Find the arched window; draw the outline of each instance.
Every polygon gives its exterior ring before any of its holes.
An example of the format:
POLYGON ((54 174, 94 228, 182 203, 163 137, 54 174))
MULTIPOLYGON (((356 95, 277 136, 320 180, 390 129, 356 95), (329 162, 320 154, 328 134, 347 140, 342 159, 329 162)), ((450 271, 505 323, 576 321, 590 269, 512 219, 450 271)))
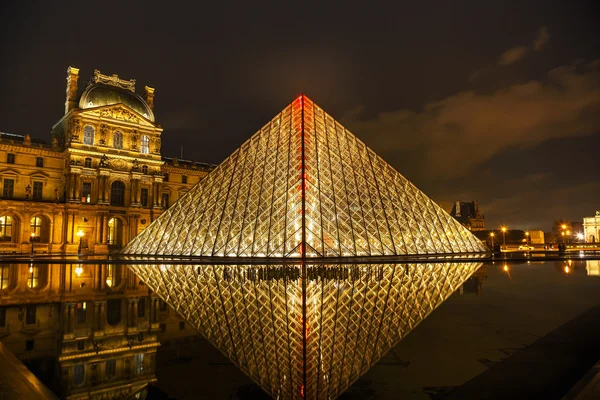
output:
POLYGON ((85 379, 85 365, 83 364, 76 364, 73 368, 73 384, 76 386, 80 386, 84 383, 85 379))
POLYGON ((111 288, 116 287, 120 284, 121 280, 121 278, 120 267, 115 265, 107 265, 106 268, 106 286, 111 288))
POLYGON ((4 289, 8 289, 10 285, 10 277, 11 267, 7 265, 2 265, 4 266, 0 266, 0 290, 4 289))
POLYGON ((121 222, 118 218, 112 217, 108 222, 108 236, 107 240, 109 245, 120 245, 121 222))
POLYGON ((141 141, 140 152, 143 154, 148 154, 149 152, 149 137, 146 135, 142 135, 141 137, 141 141))
POLYGON ((31 241, 39 241, 41 240, 42 230, 42 218, 37 216, 32 218, 31 219, 30 224, 32 236, 31 237, 31 241))
POLYGON ((116 131, 114 134, 113 141, 113 147, 116 149, 123 149, 123 136, 121 132, 120 131, 116 131))
POLYGON ((122 206, 124 205, 125 195, 125 185, 123 182, 119 181, 114 181, 111 186, 111 199, 110 204, 113 205, 118 206, 122 206))
POLYGON ((28 272, 27 281, 27 286, 30 288, 34 288, 38 287, 39 283, 39 268, 38 266, 30 265, 28 272))
POLYGON ((11 241, 12 239, 12 228, 13 222, 12 217, 5 215, 4 216, 0 216, 0 241, 11 241))
POLYGON ((84 129, 84 144, 89 145, 93 145, 94 143, 94 133, 95 131, 93 127, 89 125, 86 125, 84 129))

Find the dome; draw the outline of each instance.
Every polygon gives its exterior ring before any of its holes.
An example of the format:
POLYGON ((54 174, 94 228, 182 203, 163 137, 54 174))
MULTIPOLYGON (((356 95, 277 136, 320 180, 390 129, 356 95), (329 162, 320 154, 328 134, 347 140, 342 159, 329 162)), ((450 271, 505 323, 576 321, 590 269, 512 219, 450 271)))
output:
POLYGON ((128 90, 102 84, 93 84, 86 89, 81 96, 79 104, 79 109, 84 109, 93 108, 122 103, 150 121, 154 122, 154 116, 152 111, 141 97, 135 93, 128 90))

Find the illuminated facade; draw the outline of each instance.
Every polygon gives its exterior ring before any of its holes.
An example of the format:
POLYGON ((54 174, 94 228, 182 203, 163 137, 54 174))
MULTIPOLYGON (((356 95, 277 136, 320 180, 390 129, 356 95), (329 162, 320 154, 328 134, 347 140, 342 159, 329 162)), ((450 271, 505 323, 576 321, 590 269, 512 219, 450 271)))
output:
POLYGON ((124 252, 130 254, 145 254, 232 257, 333 257, 484 252, 485 246, 465 228, 341 125, 305 96, 300 96, 249 139, 204 179, 126 246, 124 252))
POLYGON ((80 244, 83 250, 103 253, 123 246, 149 224, 212 169, 209 165, 174 159, 167 159, 161 156, 162 127, 154 121, 154 89, 146 86, 144 97, 135 92, 135 80, 123 80, 116 75, 108 76, 96 71, 91 81, 82 91, 78 90, 79 69, 71 67, 67 71, 65 114, 52 128, 50 145, 38 143, 30 137, 0 133, 0 177, 2 181, 0 204, 0 252, 29 252, 33 241, 35 252, 78 252, 80 244), (83 234, 81 239, 76 235, 80 230, 83 234))
POLYGON ((480 212, 477 200, 470 202, 464 202, 456 201, 450 213, 451 216, 453 217, 464 226, 471 231, 483 231, 485 228, 485 220, 484 215, 480 212))
POLYGON ((158 345, 160 300, 125 267, 112 265, 4 264, 0 266, 0 341, 43 380, 45 384, 63 399, 128 399, 139 393, 138 398, 144 398, 148 384, 155 382, 155 356, 158 345))
POLYGON ((587 217, 583 219, 583 228, 585 240, 586 243, 598 243, 600 240, 600 211, 596 211, 595 216, 591 217, 587 217))
POLYGON ((463 284, 483 264, 479 263, 432 263, 416 264, 258 265, 142 265, 130 267, 150 288, 188 321, 207 339, 273 398, 284 399, 334 399, 343 392, 463 284))

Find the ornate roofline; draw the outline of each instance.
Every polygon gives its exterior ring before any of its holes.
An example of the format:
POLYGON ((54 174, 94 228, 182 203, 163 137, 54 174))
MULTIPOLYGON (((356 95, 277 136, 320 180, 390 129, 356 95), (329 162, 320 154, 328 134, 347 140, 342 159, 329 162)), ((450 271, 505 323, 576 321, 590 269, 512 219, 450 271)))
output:
POLYGON ((136 81, 135 79, 127 80, 120 79, 116 73, 111 76, 102 74, 98 69, 94 69, 94 77, 93 79, 94 83, 101 83, 114 86, 128 90, 135 93, 135 85, 136 81))

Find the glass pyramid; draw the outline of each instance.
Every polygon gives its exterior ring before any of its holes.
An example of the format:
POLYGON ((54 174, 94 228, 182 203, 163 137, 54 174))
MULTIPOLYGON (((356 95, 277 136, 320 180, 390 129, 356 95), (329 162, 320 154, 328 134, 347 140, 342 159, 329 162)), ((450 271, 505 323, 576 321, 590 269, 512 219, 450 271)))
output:
POLYGON ((307 265, 137 265, 130 266, 146 284, 190 323, 208 340, 274 399, 335 399, 462 285, 483 264, 479 263, 431 263, 427 264, 363 264, 307 265))
POLYGON ((243 144, 221 164, 126 246, 122 253, 183 256, 280 257, 300 258, 402 255, 483 252, 486 248, 479 240, 356 137, 305 96, 300 96, 243 144))

